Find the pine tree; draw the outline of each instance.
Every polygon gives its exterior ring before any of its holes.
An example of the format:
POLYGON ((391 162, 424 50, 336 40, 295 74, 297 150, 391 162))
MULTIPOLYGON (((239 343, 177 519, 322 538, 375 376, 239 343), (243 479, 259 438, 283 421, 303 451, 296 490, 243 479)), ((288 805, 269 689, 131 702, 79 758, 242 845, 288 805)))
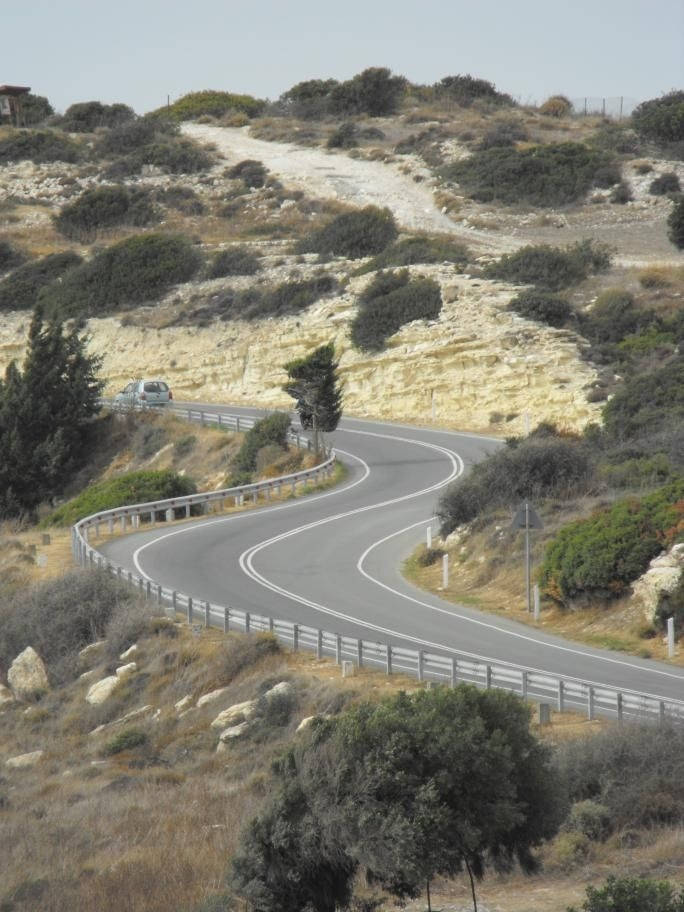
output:
POLYGON ((283 389, 296 400, 296 405, 303 429, 313 429, 315 451, 319 451, 319 433, 335 431, 342 414, 342 399, 333 342, 315 349, 309 356, 288 362, 284 367, 290 377, 283 389))
POLYGON ((85 353, 86 340, 79 336, 77 327, 67 331, 59 321, 44 322, 42 311, 37 307, 31 323, 23 372, 13 362, 7 369, 4 382, 0 382, 0 516, 15 516, 33 512, 39 503, 56 492, 78 464, 89 425, 99 408, 98 401, 102 386, 96 375, 101 359, 85 353))

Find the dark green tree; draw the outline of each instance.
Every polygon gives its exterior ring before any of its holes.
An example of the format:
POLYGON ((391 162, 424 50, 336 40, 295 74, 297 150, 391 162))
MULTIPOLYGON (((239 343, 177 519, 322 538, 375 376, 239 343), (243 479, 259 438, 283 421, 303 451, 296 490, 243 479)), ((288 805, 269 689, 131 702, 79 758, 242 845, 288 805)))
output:
MULTIPOLYGON (((587 887, 587 897, 581 908, 582 912, 684 912, 684 889, 678 890, 667 881, 656 881, 644 878, 616 878, 611 876, 602 888, 587 887)), ((578 912, 574 907, 570 907, 567 912, 578 912)))
POLYGON ((296 406, 303 428, 313 430, 315 452, 319 453, 319 432, 334 432, 342 415, 342 399, 333 342, 318 348, 306 357, 293 360, 284 365, 289 378, 283 389, 296 400, 296 406))
POLYGON ((0 516, 14 516, 33 512, 39 503, 56 492, 78 464, 91 420, 99 409, 99 397, 102 386, 96 375, 101 359, 86 353, 85 341, 76 328, 66 330, 59 321, 44 323, 42 311, 36 308, 29 331, 27 351, 22 371, 13 363, 8 367, 4 381, 0 383, 0 516))
POLYGON ((362 704, 334 720, 317 723, 276 768, 280 786, 277 799, 247 828, 235 868, 235 887, 260 912, 296 912, 309 903, 314 909, 329 910, 333 894, 340 903, 345 891, 340 881, 320 877, 333 860, 336 876, 349 878, 358 870, 402 900, 418 896, 436 875, 452 876, 465 869, 469 873, 476 910, 475 880, 483 876, 487 865, 506 870, 517 861, 526 873, 537 868, 533 849, 556 832, 564 808, 550 763, 550 750, 530 735, 528 707, 514 695, 462 685, 454 689, 441 688, 393 697, 378 704, 362 704), (305 880, 308 892, 291 902, 290 879, 305 880))

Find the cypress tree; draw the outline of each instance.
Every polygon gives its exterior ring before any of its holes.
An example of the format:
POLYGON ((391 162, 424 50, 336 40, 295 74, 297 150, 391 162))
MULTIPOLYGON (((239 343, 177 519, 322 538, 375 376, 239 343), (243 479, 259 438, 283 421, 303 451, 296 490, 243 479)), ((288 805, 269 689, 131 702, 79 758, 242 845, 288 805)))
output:
POLYGON ((315 450, 319 450, 318 436, 320 432, 331 432, 336 429, 342 414, 342 399, 333 342, 315 349, 309 356, 288 362, 284 367, 290 379, 282 388, 296 400, 296 406, 303 428, 313 430, 315 450))

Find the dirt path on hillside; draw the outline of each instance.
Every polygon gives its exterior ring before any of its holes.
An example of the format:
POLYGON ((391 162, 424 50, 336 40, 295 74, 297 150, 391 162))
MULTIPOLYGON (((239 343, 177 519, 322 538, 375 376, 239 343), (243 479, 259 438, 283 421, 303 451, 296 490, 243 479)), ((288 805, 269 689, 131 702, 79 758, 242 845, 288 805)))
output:
POLYGON ((514 250, 520 244, 508 238, 492 238, 485 233, 457 225, 435 205, 432 191, 428 183, 416 182, 411 176, 401 172, 398 165, 355 159, 341 153, 315 148, 305 148, 289 143, 271 142, 255 139, 248 134, 248 128, 229 128, 187 123, 182 126, 183 133, 201 142, 213 143, 230 165, 248 158, 257 159, 291 186, 304 191, 310 196, 338 200, 358 206, 373 205, 390 208, 399 224, 406 229, 434 232, 446 232, 488 251, 514 250))

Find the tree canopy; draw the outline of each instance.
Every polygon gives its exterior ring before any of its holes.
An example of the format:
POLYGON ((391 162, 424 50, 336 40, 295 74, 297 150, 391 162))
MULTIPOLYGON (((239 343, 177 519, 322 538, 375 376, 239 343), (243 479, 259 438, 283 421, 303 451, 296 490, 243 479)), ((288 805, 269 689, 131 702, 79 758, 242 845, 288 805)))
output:
POLYGON ((32 513, 41 501, 57 492, 79 460, 90 421, 100 408, 98 400, 102 386, 96 375, 100 359, 86 353, 84 340, 75 328, 66 331, 59 321, 44 322, 42 311, 37 307, 32 318, 23 370, 11 362, 0 385, 0 517, 32 513))
POLYGON ((308 356, 290 361, 284 366, 289 378, 283 389, 296 400, 296 405, 303 428, 314 430, 316 451, 318 451, 318 433, 335 431, 342 414, 342 399, 333 342, 316 349, 308 356))
POLYGON ((358 870, 401 900, 418 896, 435 875, 452 876, 466 869, 471 879, 475 904, 474 880, 482 877, 487 866, 505 870, 517 862, 526 873, 537 868, 533 849, 556 832, 562 811, 550 762, 550 751, 529 732, 529 708, 514 695, 462 685, 454 689, 438 688, 409 695, 403 693, 377 704, 364 703, 334 720, 322 721, 276 766, 279 788, 265 810, 249 824, 234 862, 234 886, 258 912, 295 912, 309 905, 318 912, 329 912, 348 898, 351 878, 358 870))

